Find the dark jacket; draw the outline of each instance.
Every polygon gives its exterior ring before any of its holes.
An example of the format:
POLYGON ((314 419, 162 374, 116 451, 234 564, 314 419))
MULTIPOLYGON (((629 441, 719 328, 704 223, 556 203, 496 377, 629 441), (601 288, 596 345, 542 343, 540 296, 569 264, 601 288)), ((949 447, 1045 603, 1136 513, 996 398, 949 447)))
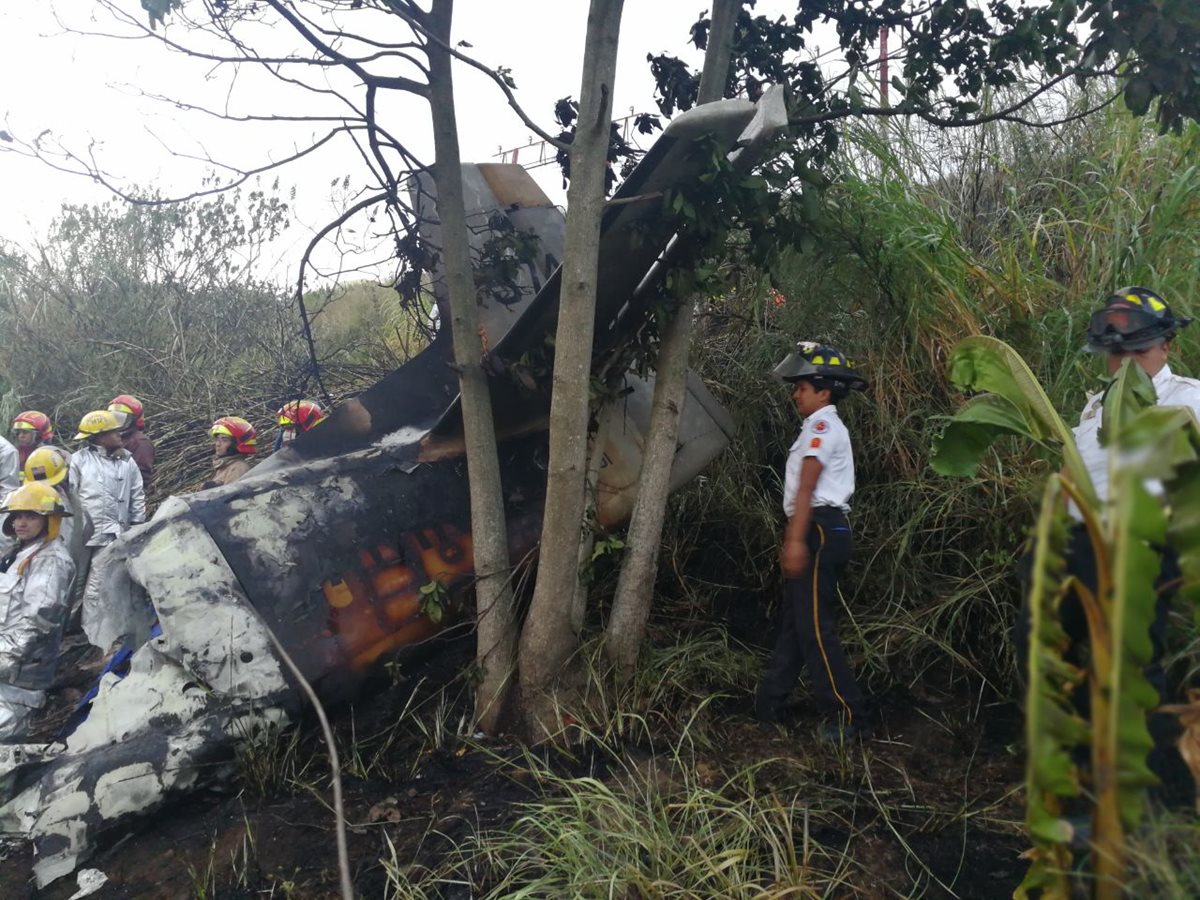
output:
POLYGON ((134 459, 142 476, 144 488, 149 493, 152 484, 155 459, 155 449, 148 437, 141 430, 135 429, 131 432, 122 435, 124 447, 134 459))

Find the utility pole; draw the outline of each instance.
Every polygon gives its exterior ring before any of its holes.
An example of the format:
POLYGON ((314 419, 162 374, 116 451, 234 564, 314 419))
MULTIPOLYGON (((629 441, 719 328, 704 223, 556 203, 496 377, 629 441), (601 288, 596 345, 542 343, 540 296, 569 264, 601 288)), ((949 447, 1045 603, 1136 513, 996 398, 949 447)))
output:
POLYGON ((888 73, 888 29, 886 25, 880 28, 880 44, 879 77, 881 106, 887 107, 889 82, 888 73))

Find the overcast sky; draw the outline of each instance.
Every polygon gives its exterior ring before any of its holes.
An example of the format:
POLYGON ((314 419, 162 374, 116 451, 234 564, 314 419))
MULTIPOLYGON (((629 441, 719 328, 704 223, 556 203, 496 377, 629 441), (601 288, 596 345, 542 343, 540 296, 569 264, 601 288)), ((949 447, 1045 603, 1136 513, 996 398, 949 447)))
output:
MULTIPOLYGON (((93 33, 133 34, 90 0, 8 0, 0 13, 0 115, 5 129, 26 141, 47 131, 76 153, 89 153, 124 186, 149 185, 170 196, 195 190, 212 165, 180 158, 179 153, 207 157, 246 168, 289 155, 319 132, 313 125, 231 124, 145 96, 155 95, 241 114, 313 112, 322 101, 245 67, 238 72, 172 52, 154 40, 105 37, 93 33)), ((587 0, 458 0, 454 36, 473 45, 467 51, 490 66, 510 67, 522 104, 541 126, 553 132, 552 103, 566 94, 578 96, 587 0)), ((687 44, 688 29, 707 5, 703 0, 626 0, 613 116, 655 111, 646 53, 672 52, 700 67, 700 53, 687 44)), ((63 201, 102 201, 111 195, 85 178, 63 175, 13 152, 0 152, 0 239, 28 247, 42 234, 63 201)), ((343 199, 340 177, 351 176, 351 192, 366 180, 362 164, 349 144, 340 142, 278 172, 285 197, 294 186, 296 225, 272 250, 274 275, 290 278, 300 252, 313 230, 332 218, 343 199)), ((507 107, 499 91, 484 75, 459 65, 455 75, 463 160, 491 162, 499 149, 527 144, 532 135, 507 107)), ((380 118, 423 159, 432 158, 427 107, 418 99, 396 101, 380 118)), ((553 199, 561 200, 557 167, 545 167, 534 174, 553 199)), ((785 11, 795 3, 762 0, 757 12, 785 11)), ((168 23, 165 34, 183 43, 190 40, 179 24, 168 23)), ((117 5, 143 20, 139 0, 118 0, 117 5)), ((294 39, 278 30, 260 36, 263 44, 294 39)), ((358 13, 346 13, 345 25, 358 24, 358 13)))

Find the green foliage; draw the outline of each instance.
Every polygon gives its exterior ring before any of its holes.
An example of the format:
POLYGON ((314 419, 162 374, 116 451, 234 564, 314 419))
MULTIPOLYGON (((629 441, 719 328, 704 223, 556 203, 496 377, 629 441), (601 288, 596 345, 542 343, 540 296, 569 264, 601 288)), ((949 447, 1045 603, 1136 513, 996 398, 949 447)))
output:
POLYGON ((1127 897, 1186 898, 1200 896, 1200 832, 1191 813, 1169 815, 1160 811, 1153 811, 1139 831, 1131 835, 1130 846, 1131 877, 1127 884, 1127 897))
MULTIPOLYGON (((1068 896, 1070 826, 1059 814, 1058 798, 1079 794, 1078 775, 1069 755, 1076 745, 1091 746, 1090 780, 1095 803, 1093 832, 1099 893, 1108 897, 1124 879, 1125 834, 1141 821, 1145 788, 1157 781, 1145 762, 1152 745, 1145 718, 1160 700, 1143 673, 1153 657, 1150 631, 1155 615, 1158 577, 1172 503, 1165 507, 1145 488, 1145 478, 1162 478, 1185 490, 1177 469, 1200 460, 1200 430, 1190 410, 1159 410, 1149 376, 1128 357, 1105 393, 1101 442, 1109 448, 1110 505, 1102 506, 1072 471, 1049 478, 1035 537, 1030 605, 1032 612, 1027 709, 1027 824, 1035 844, 1030 871, 1020 894, 1037 888, 1059 898, 1068 896), (1071 710, 1070 692, 1083 674, 1065 661, 1066 636, 1057 622, 1058 600, 1069 590, 1075 591, 1087 615, 1091 661, 1087 674, 1091 719, 1090 734, 1071 710), (1060 502, 1064 487, 1081 511, 1099 575, 1094 592, 1067 575, 1063 561, 1065 513, 1060 502)), ((965 340, 950 357, 955 380, 971 388, 1001 391, 1010 410, 1040 408, 1045 417, 1008 416, 1006 431, 1042 441, 1047 429, 1062 436, 1065 457, 1079 459, 1072 440, 1031 375, 1021 382, 1010 374, 1029 370, 1014 365, 1015 352, 1001 342, 965 340)), ((970 403, 961 415, 967 416, 968 430, 948 429, 940 444, 963 440, 972 452, 987 446, 970 428, 978 423, 970 403)), ((1195 552, 1195 547, 1178 546, 1179 553, 1195 552)))
POLYGON ((431 619, 435 624, 441 622, 449 602, 449 589, 441 580, 433 580, 420 586, 419 591, 421 612, 431 619))
MULTIPOLYGON (((741 630, 751 628, 749 612, 771 602, 778 585, 777 541, 783 521, 779 506, 783 460, 799 426, 786 393, 768 374, 797 339, 818 339, 840 346, 857 360, 872 386, 840 409, 854 440, 858 488, 851 509, 856 548, 845 581, 844 642, 873 691, 929 676, 982 678, 1005 697, 1013 687, 1011 628, 1019 602, 1015 561, 1058 451, 1007 439, 982 456, 977 479, 947 479, 929 469, 929 448, 962 398, 945 373, 952 347, 972 334, 999 338, 1017 349, 1056 410, 1078 410, 1101 382, 1094 357, 1082 352, 1087 315, 1119 284, 1151 283, 1190 315, 1189 299, 1200 295, 1200 272, 1189 262, 1200 254, 1200 168, 1194 163, 1200 128, 1158 138, 1147 124, 1112 111, 1085 116, 1056 131, 997 123, 952 134, 914 125, 851 129, 837 165, 843 175, 829 187, 825 217, 812 225, 808 250, 782 250, 770 272, 759 272, 748 259, 746 234, 735 230, 726 275, 732 286, 701 304, 693 349, 695 365, 736 422, 732 445, 698 482, 673 497, 659 588, 680 615, 700 616, 718 597, 741 630)), ((1173 342, 1172 367, 1184 375, 1200 371, 1196 329, 1187 329, 1173 342)), ((1085 94, 1055 99, 1054 109, 1086 110, 1096 99, 1085 94)), ((1190 527, 1200 533, 1200 512, 1189 514, 1190 527)), ((760 632, 737 631, 743 639, 761 638, 760 632)))
POLYGON ((142 7, 148 14, 149 23, 152 29, 163 23, 169 14, 182 6, 182 0, 141 0, 142 7))
POLYGON ((996 438, 1005 434, 1027 437, 1042 445, 1061 449, 1074 482, 1086 496, 1095 494, 1071 435, 1028 366, 1012 348, 1000 341, 986 336, 977 336, 962 340, 952 351, 949 368, 951 382, 960 390, 978 394, 950 420, 943 435, 935 442, 931 463, 935 471, 945 475, 974 475, 984 453, 996 438))
MULTIPOLYGON (((941 0, 915 5, 898 0, 833 0, 819 3, 801 3, 793 18, 753 15, 753 1, 739 11, 733 46, 733 64, 726 95, 757 94, 763 84, 788 84, 798 135, 819 167, 835 158, 845 118, 900 113, 919 116, 938 125, 960 124, 989 116, 993 93, 1021 86, 1020 101, 1011 106, 1010 114, 1070 74, 1080 83, 1117 71, 1128 110, 1143 116, 1155 99, 1160 101, 1156 116, 1161 129, 1179 131, 1186 120, 1200 120, 1200 82, 1194 76, 1200 53, 1200 18, 1190 0, 992 0, 985 4, 961 0, 941 0), (874 55, 874 48, 884 28, 904 34, 903 62, 888 86, 896 100, 872 105, 869 90, 858 77, 874 55), (817 23, 836 22, 841 67, 819 52, 813 37, 817 23)), ((665 55, 649 57, 660 109, 667 116, 696 102, 698 76, 678 59, 665 55)), ((710 23, 705 12, 691 30, 693 44, 706 48, 710 23)))
POLYGON ((644 765, 618 756, 604 761, 615 770, 612 778, 563 776, 531 754, 517 772, 535 782, 538 798, 520 806, 518 819, 506 828, 477 832, 453 850, 438 872, 406 872, 395 858, 385 863, 394 897, 435 896, 438 886, 462 885, 465 878, 473 896, 492 898, 533 897, 573 897, 784 898, 835 891, 839 885, 837 850, 824 848, 806 831, 811 801, 799 795, 779 796, 762 785, 765 763, 743 769, 730 776, 707 779, 681 745, 660 762, 644 765))
POLYGON ((1034 536, 1034 554, 1041 564, 1033 568, 1028 604, 1030 612, 1030 645, 1026 707, 1026 827, 1034 846, 1027 855, 1032 864, 1016 895, 1024 898, 1032 891, 1042 891, 1044 897, 1068 897, 1072 826, 1062 815, 1061 799, 1079 795, 1079 774, 1069 749, 1088 740, 1089 728, 1073 709, 1072 694, 1087 674, 1062 658, 1069 641, 1058 617, 1058 606, 1064 591, 1067 516, 1060 479, 1048 479, 1034 536))

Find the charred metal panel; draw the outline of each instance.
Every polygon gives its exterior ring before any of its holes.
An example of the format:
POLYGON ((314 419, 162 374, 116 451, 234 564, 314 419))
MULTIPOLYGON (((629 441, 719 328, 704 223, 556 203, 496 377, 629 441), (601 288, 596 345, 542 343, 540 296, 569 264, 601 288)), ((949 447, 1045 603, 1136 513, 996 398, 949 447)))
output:
MULTIPOLYGON (((703 170, 704 161, 693 152, 696 140, 706 137, 731 150, 755 114, 755 104, 746 100, 725 100, 696 107, 674 119, 614 194, 611 203, 602 220, 597 294, 595 355, 599 355, 616 344, 621 336, 609 328, 664 248, 668 235, 660 235, 645 227, 662 216, 661 192, 692 182, 703 170), (636 197, 646 197, 642 201, 626 202, 636 197)), ((524 316, 495 347, 493 354, 511 362, 542 343, 548 335, 553 335, 557 320, 557 304, 561 278, 561 268, 535 299, 524 316)))
MULTIPOLYGON (((453 366, 452 339, 448 329, 442 327, 429 347, 361 394, 339 405, 320 427, 299 435, 287 452, 267 464, 272 469, 290 460, 329 456, 365 447, 373 440, 400 429, 429 430, 454 404, 458 395, 458 378, 453 366)), ((465 163, 462 167, 465 209, 472 252, 477 259, 491 233, 489 224, 494 216, 506 216, 514 229, 536 232, 542 252, 519 278, 515 295, 506 298, 481 298, 480 321, 485 334, 498 341, 546 283, 561 258, 565 227, 563 216, 521 166, 465 163)), ((428 173, 412 178, 412 195, 422 238, 433 248, 441 246, 433 179, 428 173)), ((448 304, 441 268, 431 274, 435 299, 443 322, 449 321, 448 304)))
MULTIPOLYGON (((317 689, 331 697, 343 695, 381 654, 429 637, 434 630, 419 608, 419 587, 439 580, 451 588, 470 584, 472 568, 468 487, 464 459, 460 456, 419 463, 411 445, 399 458, 375 450, 301 465, 264 478, 250 479, 192 497, 189 510, 214 541, 249 598, 317 689)), ((539 433, 501 443, 501 464, 515 555, 524 555, 537 532, 521 523, 540 521, 544 483, 545 433, 539 433)))
MULTIPOLYGON (((703 160, 693 152, 695 140, 707 136, 732 150, 755 115, 756 105, 747 100, 726 100, 694 108, 673 120, 615 194, 601 226, 597 304, 596 355, 615 347, 636 323, 625 322, 617 329, 618 314, 625 308, 666 245, 668 236, 644 227, 661 216, 661 191, 691 182, 702 170, 703 160)), ((555 329, 561 274, 562 217, 519 166, 464 166, 464 188, 469 222, 485 224, 489 215, 502 211, 517 228, 535 228, 545 249, 524 279, 543 282, 534 294, 521 296, 512 303, 485 302, 480 310, 495 370, 504 371, 530 351, 540 349, 555 329)), ((450 366, 453 357, 449 336, 444 328, 429 348, 358 397, 342 404, 317 428, 296 437, 289 456, 310 458, 350 451, 400 427, 431 427, 430 417, 443 421, 450 432, 459 427, 455 417, 446 415, 457 401, 457 380, 450 366)), ((547 402, 543 392, 526 390, 515 379, 494 378, 494 406, 501 425, 518 425, 530 407, 540 408, 547 402)), ((424 236, 437 246, 436 217, 431 179, 421 175, 414 192, 424 236)), ((477 251, 486 237, 486 228, 472 229, 471 242, 477 251)), ((435 295, 441 279, 434 273, 435 295)))

